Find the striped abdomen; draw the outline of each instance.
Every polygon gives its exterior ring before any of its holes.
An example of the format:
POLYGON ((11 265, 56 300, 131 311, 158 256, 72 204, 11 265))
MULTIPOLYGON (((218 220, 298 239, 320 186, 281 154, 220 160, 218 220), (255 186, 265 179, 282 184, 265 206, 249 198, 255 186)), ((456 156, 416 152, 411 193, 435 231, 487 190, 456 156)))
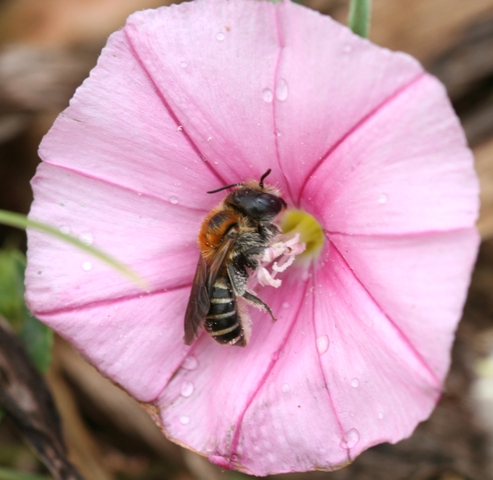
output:
POLYGON ((240 316, 237 309, 237 305, 229 278, 225 276, 220 276, 215 280, 210 297, 210 308, 205 321, 205 329, 218 343, 232 345, 245 346, 246 344, 243 328, 241 324, 240 316))

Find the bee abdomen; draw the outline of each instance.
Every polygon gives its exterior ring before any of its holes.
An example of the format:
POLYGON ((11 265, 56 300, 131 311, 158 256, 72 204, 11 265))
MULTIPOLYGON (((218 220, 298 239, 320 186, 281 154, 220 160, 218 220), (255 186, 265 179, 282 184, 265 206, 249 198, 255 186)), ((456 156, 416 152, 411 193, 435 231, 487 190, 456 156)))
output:
POLYGON ((226 277, 219 277, 214 284, 210 299, 210 308, 205 321, 205 330, 219 343, 224 344, 244 346, 245 342, 241 320, 237 311, 236 304, 229 279, 226 277))

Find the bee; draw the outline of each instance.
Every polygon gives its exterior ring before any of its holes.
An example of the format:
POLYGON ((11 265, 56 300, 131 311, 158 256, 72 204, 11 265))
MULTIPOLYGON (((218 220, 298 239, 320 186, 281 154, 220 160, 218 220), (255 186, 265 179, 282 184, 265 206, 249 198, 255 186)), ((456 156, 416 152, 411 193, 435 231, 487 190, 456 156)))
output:
POLYGON ((240 298, 252 305, 268 313, 275 322, 274 316, 269 306, 247 288, 249 272, 257 269, 261 256, 280 232, 279 227, 273 223, 274 218, 287 206, 277 189, 264 184, 264 179, 271 173, 271 168, 261 176, 260 182, 254 180, 225 186, 206 193, 213 194, 230 188, 234 188, 217 207, 210 212, 203 222, 198 237, 200 255, 185 316, 184 327, 185 331, 184 340, 188 346, 197 338, 201 325, 217 343, 226 345, 247 346, 250 332, 249 318, 245 306, 238 301, 240 298))

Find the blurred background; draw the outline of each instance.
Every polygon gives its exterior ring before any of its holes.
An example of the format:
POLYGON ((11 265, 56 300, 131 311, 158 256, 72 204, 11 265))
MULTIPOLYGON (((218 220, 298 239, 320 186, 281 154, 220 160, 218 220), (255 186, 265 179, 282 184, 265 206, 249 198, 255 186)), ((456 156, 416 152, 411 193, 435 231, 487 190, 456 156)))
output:
MULTIPOLYGON (((420 425, 412 437, 396 445, 380 445, 364 453, 349 467, 333 473, 318 472, 284 475, 290 480, 379 480, 493 480, 493 0, 374 0, 370 39, 380 45, 412 54, 445 84, 475 155, 481 186, 482 205, 479 226, 483 241, 453 354, 453 364, 442 400, 430 419, 420 425)), ((66 107, 75 89, 88 74, 109 34, 123 25, 126 17, 134 11, 172 3, 158 0, 0 0, 0 208, 26 214, 32 200, 30 181, 38 164, 37 147, 59 112, 66 107)), ((167 441, 145 412, 122 391, 100 375, 59 338, 53 338, 53 360, 46 377, 61 415, 70 460, 87 480, 156 479, 238 480, 245 475, 222 471, 201 458, 167 441)), ((27 445, 13 421, 5 416, 0 423, 0 480, 31 480, 51 478, 47 469, 27 445)), ((306 0, 305 4, 346 24, 348 0, 306 0)), ((22 231, 0 226, 0 249, 25 249, 25 237, 22 231)))

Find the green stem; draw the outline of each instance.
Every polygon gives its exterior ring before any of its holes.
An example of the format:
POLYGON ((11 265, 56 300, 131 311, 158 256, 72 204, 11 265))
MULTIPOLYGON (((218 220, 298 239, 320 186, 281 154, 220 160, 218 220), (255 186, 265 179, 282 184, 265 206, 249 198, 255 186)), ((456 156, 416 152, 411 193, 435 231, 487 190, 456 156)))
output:
POLYGON ((367 38, 369 34, 371 14, 371 0, 351 0, 349 10, 349 17, 348 22, 349 26, 353 32, 362 37, 367 38))
POLYGON ((27 473, 22 472, 3 468, 0 468, 0 480, 50 480, 51 477, 43 476, 35 474, 27 473))
POLYGON ((110 266, 131 280, 145 291, 148 287, 147 282, 134 271, 113 257, 105 253, 98 249, 88 245, 70 235, 66 234, 47 224, 29 219, 23 215, 3 210, 0 210, 0 223, 21 229, 25 229, 30 228, 50 235, 74 246, 81 250, 86 252, 110 266))

